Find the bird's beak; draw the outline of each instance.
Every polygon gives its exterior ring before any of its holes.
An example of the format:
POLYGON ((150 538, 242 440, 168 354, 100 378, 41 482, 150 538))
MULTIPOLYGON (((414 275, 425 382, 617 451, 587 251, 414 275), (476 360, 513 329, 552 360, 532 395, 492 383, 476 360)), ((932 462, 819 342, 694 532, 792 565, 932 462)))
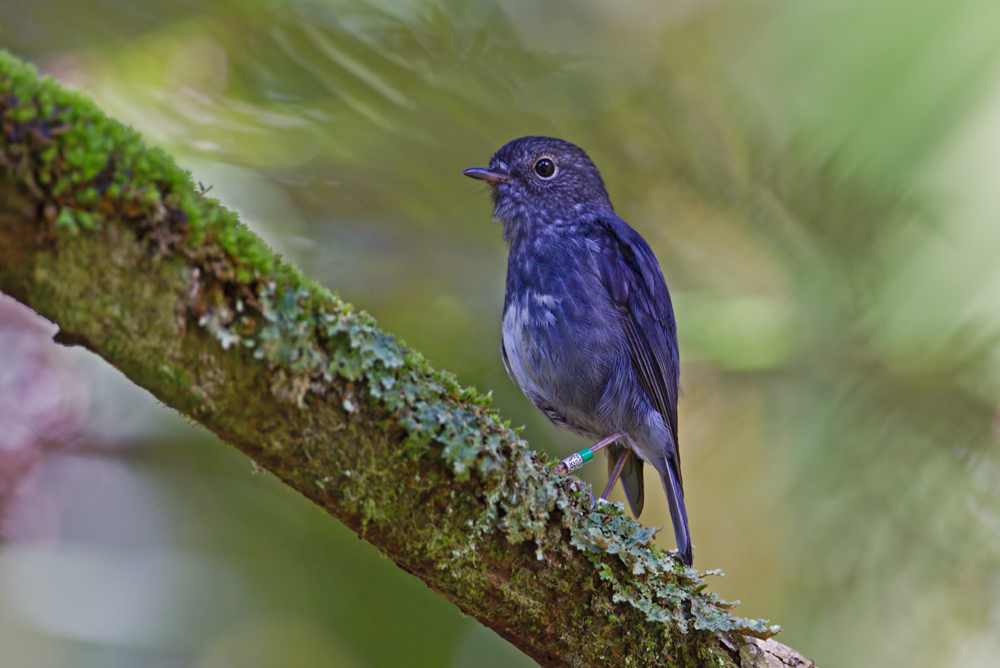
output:
POLYGON ((491 185, 509 180, 510 176, 504 173, 491 171, 489 169, 478 167, 465 169, 462 173, 471 178, 484 181, 491 185))

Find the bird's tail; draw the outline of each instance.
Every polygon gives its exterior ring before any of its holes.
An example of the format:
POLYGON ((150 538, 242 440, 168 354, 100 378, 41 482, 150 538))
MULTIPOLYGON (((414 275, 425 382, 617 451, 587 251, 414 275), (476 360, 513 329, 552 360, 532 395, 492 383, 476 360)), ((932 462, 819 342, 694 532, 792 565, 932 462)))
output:
POLYGON ((666 474, 661 474, 661 478, 668 502, 673 525, 678 552, 682 560, 687 566, 691 566, 693 562, 692 548, 685 503, 681 481, 677 466, 676 459, 666 457, 666 474))

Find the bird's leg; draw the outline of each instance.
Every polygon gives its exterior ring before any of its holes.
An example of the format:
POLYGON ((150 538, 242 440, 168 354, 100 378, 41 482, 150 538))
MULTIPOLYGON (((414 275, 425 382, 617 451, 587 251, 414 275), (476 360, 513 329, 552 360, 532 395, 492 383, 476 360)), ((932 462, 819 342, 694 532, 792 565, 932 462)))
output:
POLYGON ((620 477, 627 459, 632 455, 631 449, 626 449, 625 453, 618 460, 609 480, 608 484, 600 498, 602 501, 607 501, 609 497, 620 477))
POLYGON ((625 436, 621 432, 616 432, 611 435, 603 439, 594 445, 578 452, 564 459, 555 467, 554 471, 561 474, 568 473, 581 467, 586 463, 592 460, 595 453, 625 436))

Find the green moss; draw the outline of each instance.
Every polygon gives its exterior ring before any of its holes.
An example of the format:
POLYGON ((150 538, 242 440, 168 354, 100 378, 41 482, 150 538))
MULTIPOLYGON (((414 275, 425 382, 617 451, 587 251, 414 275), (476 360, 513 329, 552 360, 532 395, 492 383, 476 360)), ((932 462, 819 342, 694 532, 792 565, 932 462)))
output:
POLYGON ((59 228, 74 232, 77 230, 75 217, 72 210, 68 207, 65 206, 60 208, 57 216, 55 220, 56 227, 59 228))
POLYGON ((35 69, 2 52, 0 56, 0 104, 4 111, 2 121, 9 130, 3 139, 7 155, 17 156, 21 163, 15 173, 34 176, 32 186, 59 208, 71 203, 77 214, 74 226, 62 212, 59 222, 65 229, 99 224, 92 215, 102 211, 123 211, 129 219, 143 222, 147 232, 158 231, 157 243, 166 251, 183 253, 195 261, 202 255, 204 239, 213 238, 226 256, 240 259, 239 281, 246 284, 276 271, 277 258, 257 236, 238 223, 237 216, 215 202, 200 196, 186 171, 181 169, 161 150, 147 147, 133 130, 103 115, 85 95, 64 89, 48 78, 39 77, 35 69), (161 226, 170 228, 166 236, 161 226))

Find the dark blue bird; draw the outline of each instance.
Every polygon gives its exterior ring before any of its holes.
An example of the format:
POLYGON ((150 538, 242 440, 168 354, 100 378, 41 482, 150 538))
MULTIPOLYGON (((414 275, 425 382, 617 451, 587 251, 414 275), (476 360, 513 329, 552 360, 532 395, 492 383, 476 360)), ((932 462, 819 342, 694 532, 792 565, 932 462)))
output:
POLYGON ((669 293, 658 262, 646 241, 615 213, 598 170, 583 150, 567 141, 544 137, 525 137, 509 142, 493 155, 487 168, 471 168, 462 173, 491 185, 495 218, 501 221, 509 250, 501 348, 506 370, 530 401, 557 426, 600 442, 562 461, 556 470, 566 473, 589 461, 597 450, 608 447, 609 484, 601 498, 607 499, 620 476, 632 513, 638 518, 644 505, 642 466, 646 462, 659 473, 669 504, 679 555, 685 564, 692 565, 692 549, 683 494, 677 434, 679 364, 676 327, 669 293))

